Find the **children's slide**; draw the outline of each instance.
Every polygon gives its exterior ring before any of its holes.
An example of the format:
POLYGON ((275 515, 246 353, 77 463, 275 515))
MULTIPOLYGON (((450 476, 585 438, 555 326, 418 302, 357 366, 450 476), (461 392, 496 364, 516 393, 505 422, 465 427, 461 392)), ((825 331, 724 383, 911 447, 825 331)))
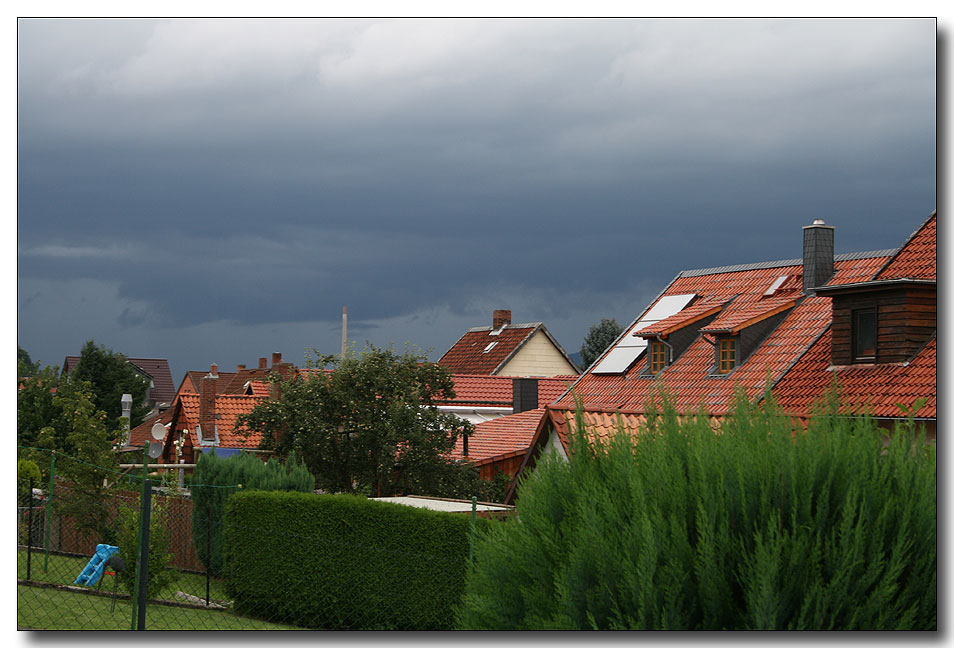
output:
POLYGON ((96 548, 96 552, 81 572, 74 582, 76 584, 90 586, 95 586, 101 577, 107 561, 111 556, 119 551, 118 547, 106 544, 98 544, 96 548))

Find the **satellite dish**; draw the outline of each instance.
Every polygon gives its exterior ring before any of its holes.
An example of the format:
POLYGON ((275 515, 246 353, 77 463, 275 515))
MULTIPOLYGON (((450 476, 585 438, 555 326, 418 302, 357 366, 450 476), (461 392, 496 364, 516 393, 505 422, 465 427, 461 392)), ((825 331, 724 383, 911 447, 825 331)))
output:
POLYGON ((148 453, 151 458, 156 458, 160 457, 163 448, 162 444, 155 442, 150 442, 149 447, 148 453))
POLYGON ((161 441, 164 439, 166 432, 165 426, 161 423, 157 422, 152 426, 151 433, 152 437, 157 441, 161 441))

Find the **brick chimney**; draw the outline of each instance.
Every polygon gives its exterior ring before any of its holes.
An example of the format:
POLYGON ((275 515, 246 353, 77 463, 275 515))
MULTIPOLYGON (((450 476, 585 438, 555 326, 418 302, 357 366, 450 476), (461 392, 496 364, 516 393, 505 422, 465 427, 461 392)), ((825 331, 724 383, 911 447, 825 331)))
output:
POLYGON ((241 372, 245 370, 246 369, 246 365, 244 364, 238 364, 237 367, 237 372, 241 372))
POLYGON ((263 357, 260 357, 258 363, 258 368, 261 369, 266 369, 267 367, 267 358, 263 357))
POLYGON ((272 367, 274 368, 278 365, 282 363, 282 354, 279 352, 272 352, 272 367))
POLYGON ((823 219, 815 219, 812 225, 803 227, 803 273, 802 284, 804 293, 813 292, 815 288, 823 285, 834 275, 834 226, 826 226, 823 219))
POLYGON ((200 380, 199 424, 201 428, 201 436, 200 440, 215 440, 215 401, 217 393, 218 368, 216 363, 210 364, 210 372, 200 380))
POLYGON ((514 414, 538 408, 538 379, 534 378, 513 378, 513 412, 514 414))
POLYGON ((511 322, 511 310, 493 310, 492 330, 500 330, 505 325, 509 325, 511 322))

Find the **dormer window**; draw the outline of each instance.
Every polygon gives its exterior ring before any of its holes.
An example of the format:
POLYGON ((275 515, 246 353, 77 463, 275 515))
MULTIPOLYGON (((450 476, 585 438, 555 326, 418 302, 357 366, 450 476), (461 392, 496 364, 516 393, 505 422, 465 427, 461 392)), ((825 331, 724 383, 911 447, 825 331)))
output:
POLYGON ((718 373, 722 374, 726 374, 734 370, 737 364, 738 354, 737 337, 726 337, 720 339, 718 345, 718 373))
POLYGON ((667 352, 666 345, 661 341, 652 341, 649 346, 649 353, 650 365, 649 370, 651 374, 655 375, 660 373, 667 365, 667 352))
POLYGON ((877 335, 877 308, 866 308, 851 310, 851 354, 853 363, 873 363, 876 359, 877 335))

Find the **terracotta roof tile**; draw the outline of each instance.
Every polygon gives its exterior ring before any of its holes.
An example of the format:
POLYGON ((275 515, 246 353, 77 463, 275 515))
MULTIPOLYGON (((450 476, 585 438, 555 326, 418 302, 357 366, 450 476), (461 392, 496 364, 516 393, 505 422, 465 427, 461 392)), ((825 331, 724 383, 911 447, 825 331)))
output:
POLYGON ((449 458, 472 462, 476 465, 492 462, 503 455, 516 456, 526 453, 541 422, 546 415, 545 407, 531 410, 476 424, 474 432, 468 440, 468 456, 463 455, 463 439, 459 438, 449 458))
POLYGON ((482 327, 468 330, 437 362, 455 374, 477 374, 492 375, 513 352, 541 327, 540 323, 528 324, 508 325, 495 335, 490 327, 482 327))
POLYGON ((705 298, 697 301, 681 311, 655 323, 640 328, 632 334, 640 337, 661 335, 665 337, 675 331, 721 311, 725 304, 729 302, 731 298, 721 297, 715 298, 705 298))
POLYGON ((774 392, 779 405, 790 414, 804 417, 811 414, 813 405, 825 396, 836 380, 842 402, 856 412, 869 411, 873 416, 900 417, 905 415, 897 404, 911 407, 918 398, 928 398, 927 402, 914 414, 919 417, 935 418, 937 414, 937 361, 936 336, 908 363, 857 365, 831 368, 831 330, 829 329, 795 365, 774 392))
POLYGON ((151 442, 154 440, 151 433, 153 425, 158 422, 167 426, 172 420, 173 414, 173 410, 170 408, 157 415, 146 420, 138 426, 130 431, 130 437, 127 446, 136 447, 140 448, 147 442, 151 442))
MULTIPOLYGON (((259 434, 253 434, 247 437, 237 433, 235 427, 239 415, 250 413, 258 403, 266 399, 259 396, 250 396, 238 394, 220 394, 216 397, 215 408, 217 418, 216 423, 219 440, 219 447, 228 448, 245 448, 252 449, 257 448, 262 439, 259 434)), ((178 398, 181 405, 181 415, 176 425, 177 432, 188 428, 191 440, 194 447, 200 446, 195 429, 199 421, 199 394, 180 394, 178 398)))
MULTIPOLYGON (((725 414, 730 407, 736 387, 740 387, 753 399, 761 393, 769 376, 775 381, 784 374, 829 324, 831 316, 830 299, 819 296, 807 296, 786 313, 781 322, 735 370, 726 375, 710 375, 714 362, 713 345, 701 336, 696 338, 684 352, 656 378, 639 376, 646 362, 642 358, 623 375, 604 375, 585 373, 574 386, 575 393, 582 397, 585 408, 612 412, 616 409, 640 413, 646 401, 655 391, 659 379, 675 394, 677 407, 682 410, 694 410, 704 403, 710 414, 725 414)), ((684 273, 679 275, 661 296, 694 293, 705 299, 736 297, 725 313, 725 321, 737 324, 764 313, 762 303, 773 309, 792 297, 783 295, 762 299, 766 288, 781 276, 800 274, 800 266, 757 266, 749 269, 709 274, 684 273)), ((884 264, 887 256, 836 261, 836 272, 833 281, 868 279, 884 264)), ((560 408, 574 408, 573 396, 569 394, 557 402, 560 408)))
POLYGON ((910 238, 878 274, 876 279, 898 279, 903 278, 936 280, 937 250, 936 243, 937 235, 936 231, 937 217, 936 211, 928 219, 910 238))
MULTIPOLYGON (((460 374, 454 374, 453 378, 456 397, 453 401, 440 401, 440 404, 469 405, 478 405, 498 404, 502 406, 513 405, 513 377, 507 376, 460 374)), ((577 378, 576 374, 538 379, 538 402, 541 406, 554 401, 564 393, 577 378)))

